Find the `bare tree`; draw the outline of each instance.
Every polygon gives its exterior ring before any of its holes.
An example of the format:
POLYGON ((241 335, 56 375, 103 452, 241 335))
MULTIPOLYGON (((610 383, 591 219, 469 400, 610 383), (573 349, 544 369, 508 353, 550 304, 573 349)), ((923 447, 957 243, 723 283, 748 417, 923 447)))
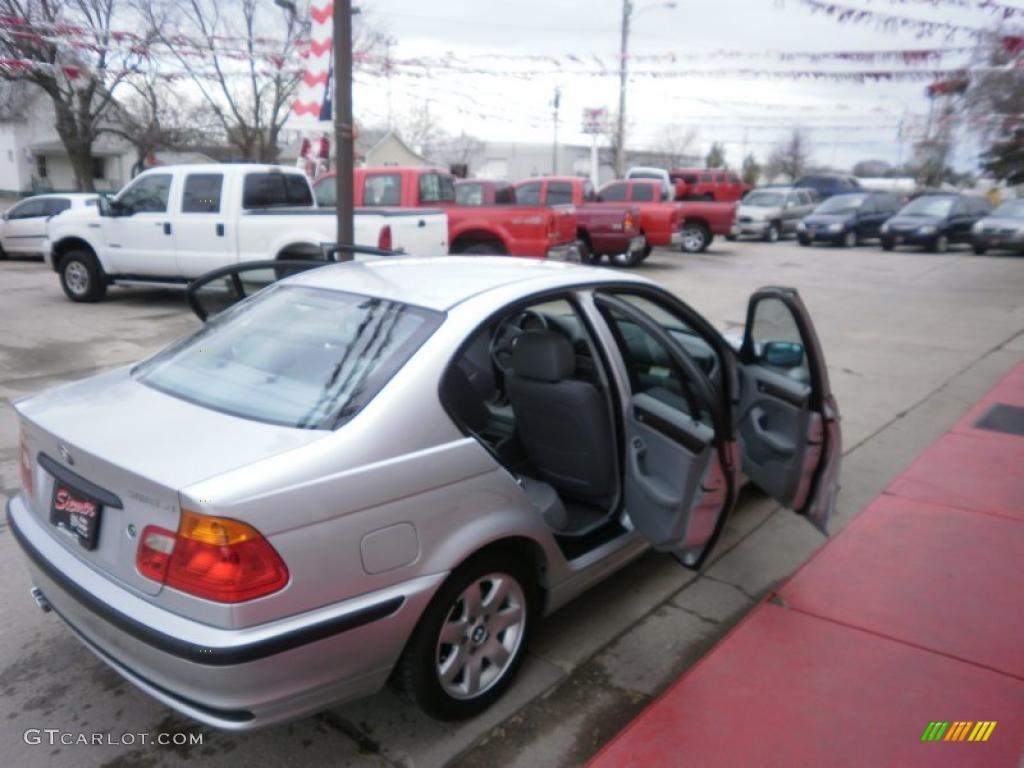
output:
POLYGON ((803 129, 795 128, 789 136, 784 140, 771 152, 765 166, 766 174, 770 179, 780 175, 785 175, 792 181, 796 181, 806 170, 810 162, 810 148, 803 129))
POLYGON ((446 135, 438 143, 438 159, 448 166, 455 165, 462 165, 471 166, 482 154, 486 146, 483 141, 463 131, 456 135, 446 135))
POLYGON ((176 96, 172 87, 153 66, 147 66, 140 74, 127 79, 123 90, 125 94, 113 107, 104 131, 120 137, 132 145, 137 156, 132 169, 133 176, 142 171, 150 154, 158 150, 179 148, 198 143, 203 134, 200 126, 210 121, 211 113, 204 105, 192 105, 176 96))
MULTIPOLYGON (((161 44, 188 76, 219 123, 228 141, 247 160, 274 162, 280 151, 278 140, 301 76, 298 43, 309 31, 309 18, 295 7, 279 7, 270 0, 239 0, 227 6, 214 0, 169 0, 169 23, 162 27, 161 44)), ((155 5, 147 4, 152 19, 155 5)))
POLYGON ((655 153, 655 161, 658 166, 666 168, 678 167, 686 163, 692 147, 697 137, 697 131, 693 128, 687 128, 677 125, 670 124, 664 126, 655 134, 650 146, 651 150, 655 153))
POLYGON ((28 81, 43 90, 53 104, 56 130, 67 152, 78 190, 94 190, 92 148, 101 130, 101 126, 113 103, 115 93, 131 73, 137 71, 142 59, 137 48, 121 45, 114 34, 118 26, 136 29, 135 37, 143 43, 153 37, 153 32, 145 30, 122 0, 0 0, 0 14, 16 21, 0 38, 0 58, 8 59, 8 65, 0 69, 0 79, 28 81))

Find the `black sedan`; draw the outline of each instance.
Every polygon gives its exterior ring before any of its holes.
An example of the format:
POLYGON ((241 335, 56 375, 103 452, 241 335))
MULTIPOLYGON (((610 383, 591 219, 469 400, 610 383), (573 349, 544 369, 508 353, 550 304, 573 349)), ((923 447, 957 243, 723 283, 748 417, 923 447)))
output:
POLYGON ((807 246, 816 240, 849 247, 856 245, 867 239, 879 237, 882 224, 900 209, 900 201, 895 195, 882 192, 860 192, 833 196, 827 199, 797 225, 797 238, 800 245, 807 246))
POLYGON ((881 242, 884 250, 890 250, 899 245, 919 246, 933 252, 944 253, 952 243, 970 243, 974 224, 989 214, 991 209, 989 203, 982 197, 953 193, 922 196, 914 199, 881 226, 881 242))

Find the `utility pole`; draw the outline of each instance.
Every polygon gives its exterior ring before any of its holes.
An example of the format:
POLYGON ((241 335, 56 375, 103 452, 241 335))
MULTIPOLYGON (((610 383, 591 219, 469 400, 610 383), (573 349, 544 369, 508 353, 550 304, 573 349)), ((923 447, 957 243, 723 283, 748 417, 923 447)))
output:
POLYGON ((621 28, 620 53, 620 67, 619 106, 617 118, 615 169, 617 177, 622 178, 625 172, 625 154, 624 145, 625 141, 627 70, 628 54, 629 26, 633 7, 630 0, 623 0, 621 28))
POLYGON ((553 132, 552 165, 552 175, 558 175, 558 137, 559 115, 560 97, 561 91, 560 87, 556 86, 552 102, 553 112, 553 132))
MULTIPOLYGON (((335 182, 336 186, 336 212, 337 218, 336 241, 340 244, 354 244, 354 207, 353 186, 354 164, 354 121, 352 109, 352 22, 353 10, 351 0, 333 0, 333 48, 335 97, 334 102, 334 129, 337 158, 335 182)), ((352 253, 339 253, 339 260, 352 260, 352 253)))
POLYGON ((389 131, 393 129, 394 125, 392 97, 392 86, 393 66, 391 56, 392 46, 396 43, 395 39, 389 36, 384 42, 386 51, 385 66, 385 70, 387 82, 387 127, 389 131))

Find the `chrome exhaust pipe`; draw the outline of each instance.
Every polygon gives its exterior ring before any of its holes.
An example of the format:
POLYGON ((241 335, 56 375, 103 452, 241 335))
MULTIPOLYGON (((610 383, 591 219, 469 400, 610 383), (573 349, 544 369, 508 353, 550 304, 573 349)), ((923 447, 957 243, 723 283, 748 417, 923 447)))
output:
POLYGON ((48 613, 52 611, 52 607, 42 592, 38 587, 34 586, 29 590, 32 597, 35 601, 37 605, 44 613, 48 613))

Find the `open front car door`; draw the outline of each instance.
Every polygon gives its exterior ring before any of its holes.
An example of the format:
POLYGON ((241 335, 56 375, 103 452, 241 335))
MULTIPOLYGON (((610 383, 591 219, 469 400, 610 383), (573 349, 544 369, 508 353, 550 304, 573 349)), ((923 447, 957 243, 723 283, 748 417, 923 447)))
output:
POLYGON ((624 497, 626 510, 634 526, 657 550, 671 552, 687 567, 698 568, 716 537, 720 519, 730 510, 735 498, 734 444, 728 440, 724 399, 682 344, 671 332, 634 304, 611 295, 595 294, 595 300, 614 338, 629 379, 624 418, 624 497))
POLYGON ((825 534, 839 488, 841 456, 840 414, 830 386, 822 348, 806 309, 795 289, 771 287, 758 290, 749 300, 744 340, 739 353, 739 386, 733 417, 742 453, 743 473, 756 485, 785 506, 808 518, 811 523, 825 534))

